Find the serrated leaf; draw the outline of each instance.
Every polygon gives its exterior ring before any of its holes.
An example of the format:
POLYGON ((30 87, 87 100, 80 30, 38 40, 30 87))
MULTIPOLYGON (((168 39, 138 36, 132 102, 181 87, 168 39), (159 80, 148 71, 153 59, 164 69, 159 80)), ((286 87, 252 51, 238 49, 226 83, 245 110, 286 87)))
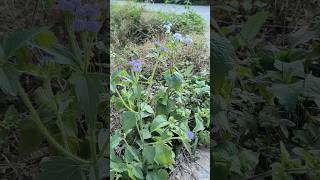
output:
POLYGON ((113 149, 118 146, 121 140, 121 134, 117 131, 116 133, 112 135, 110 139, 110 143, 111 149, 113 149))
POLYGON ((41 32, 47 31, 47 28, 33 28, 35 29, 17 31, 13 33, 6 39, 3 47, 6 57, 6 59, 8 59, 12 57, 16 51, 18 49, 25 43, 30 40, 36 35, 41 32))
POLYGON ((243 42, 246 43, 250 42, 258 33, 267 19, 268 15, 268 13, 266 12, 259 12, 254 15, 249 17, 247 22, 244 24, 240 33, 240 36, 243 42))
POLYGON ((79 180, 84 178, 84 175, 81 168, 81 164, 72 160, 62 157, 52 157, 44 159, 40 162, 40 174, 38 180, 79 180))
POLYGON ((165 170, 161 169, 157 171, 150 171, 152 172, 148 171, 147 173, 146 180, 162 180, 169 179, 169 175, 168 174, 165 170))
POLYGON ((29 120, 22 121, 19 126, 20 132, 19 137, 19 141, 18 148, 20 153, 29 153, 34 151, 38 149, 40 146, 43 140, 43 136, 41 132, 39 130, 36 124, 31 119, 27 119, 29 120))
POLYGON ((143 157, 149 164, 153 164, 155 155, 155 148, 153 146, 145 145, 142 152, 143 157))
POLYGON ((14 66, 8 63, 4 63, 6 64, 0 65, 0 89, 6 94, 13 95, 11 96, 15 96, 17 95, 18 87, 19 73, 14 66))
POLYGON ((137 117, 137 113, 128 111, 124 111, 126 112, 123 112, 121 116, 122 120, 122 127, 125 133, 126 133, 130 130, 134 128, 136 126, 136 122, 138 121, 137 117))
POLYGON ((167 120, 165 115, 159 115, 157 116, 156 116, 154 120, 153 120, 151 125, 150 126, 150 131, 152 132, 163 127, 167 126, 170 123, 167 120))
POLYGON ((170 166, 175 163, 174 158, 174 154, 171 147, 166 144, 158 143, 154 146, 155 148, 155 155, 154 159, 158 164, 168 168, 170 166))

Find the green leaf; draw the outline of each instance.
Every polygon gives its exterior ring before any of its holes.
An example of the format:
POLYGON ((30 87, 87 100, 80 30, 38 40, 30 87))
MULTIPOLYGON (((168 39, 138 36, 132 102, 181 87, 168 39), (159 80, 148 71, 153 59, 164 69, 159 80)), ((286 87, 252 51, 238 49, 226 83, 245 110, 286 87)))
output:
MULTIPOLYGON (((60 45, 56 44, 51 47, 48 48, 39 46, 39 45, 32 43, 29 44, 33 46, 34 47, 40 49, 45 52, 53 56, 53 61, 59 64, 61 64, 74 65, 75 67, 77 61, 73 55, 69 50, 64 47, 60 45)), ((78 68, 79 70, 79 67, 78 68)))
POLYGON ((47 28, 36 28, 29 30, 25 30, 17 31, 11 34, 5 41, 5 43, 3 47, 6 57, 6 59, 8 59, 12 57, 16 51, 18 49, 25 43, 30 40, 36 35, 41 32, 47 31, 47 28))
POLYGON ((51 46, 57 42, 57 39, 53 32, 49 31, 43 31, 45 32, 41 32, 37 34, 34 38, 34 40, 39 46, 47 48, 51 47, 51 46))
POLYGON ((201 131, 205 129, 203 124, 203 120, 199 114, 197 112, 195 115, 195 119, 196 125, 194 129, 192 130, 195 132, 201 131))
POLYGON ((174 164, 174 152, 173 152, 171 147, 166 144, 161 143, 157 143, 155 146, 155 155, 154 160, 159 164, 167 168, 173 164, 174 164))
MULTIPOLYGON (((2 122, 7 129, 16 128, 17 124, 18 126, 19 120, 19 114, 15 107, 13 105, 9 106, 9 107, 5 113, 4 118, 2 122)), ((1 120, 0 122, 1 124, 1 120)))
POLYGON ((146 103, 142 102, 144 103, 141 103, 141 110, 148 113, 153 114, 154 112, 151 106, 146 103))
POLYGON ((145 145, 142 152, 143 157, 149 164, 153 164, 155 155, 155 149, 154 147, 149 145, 145 145))
POLYGON ((254 15, 248 18, 248 21, 244 24, 242 29, 240 33, 241 40, 242 40, 245 44, 250 42, 258 33, 267 19, 268 17, 268 13, 266 12, 259 12, 254 15))
POLYGON ((0 65, 0 89, 6 94, 13 95, 11 96, 15 96, 17 95, 18 87, 19 73, 14 66, 8 63, 4 63, 6 64, 0 65))
POLYGON ((137 113, 128 111, 124 111, 126 112, 123 112, 121 116, 122 118, 122 127, 125 133, 127 133, 136 126, 137 118, 137 113))
POLYGON ((233 67, 233 61, 235 58, 235 53, 233 48, 228 39, 219 36, 215 33, 213 33, 212 36, 210 45, 211 49, 212 65, 211 63, 210 74, 214 77, 213 80, 215 93, 218 93, 222 87, 222 85, 228 73, 233 67))
POLYGON ((292 84, 286 85, 288 84, 273 84, 271 88, 272 93, 279 99, 279 103, 284 106, 287 110, 291 111, 295 110, 298 99, 301 94, 302 94, 303 90, 303 86, 302 81, 299 81, 299 82, 292 84))
POLYGON ((103 146, 108 140, 108 131, 106 129, 102 129, 99 131, 98 138, 98 146, 100 151, 102 150, 103 146))
POLYGON ((135 177, 139 178, 140 179, 144 179, 143 173, 140 167, 138 166, 134 166, 132 169, 132 171, 135 177))
POLYGON ((172 73, 174 74, 168 74, 164 77, 166 81, 168 84, 169 88, 172 88, 176 90, 180 90, 182 86, 183 82, 183 79, 182 75, 177 72, 172 73))
POLYGON ((127 162, 131 162, 131 161, 135 160, 139 162, 140 160, 138 154, 139 152, 131 146, 127 144, 125 146, 125 157, 127 161, 127 162))
POLYGON ((19 141, 18 148, 20 153, 29 153, 34 151, 38 149, 40 146, 43 140, 43 136, 41 132, 39 130, 36 124, 31 119, 27 119, 29 120, 22 121, 19 126, 20 132, 19 137, 19 141))
POLYGON ((70 79, 70 81, 75 87, 75 91, 78 99, 80 103, 80 106, 83 112, 85 112, 86 116, 89 120, 92 119, 96 119, 97 112, 99 101, 100 103, 100 98, 99 94, 102 90, 103 89, 102 84, 99 77, 94 74, 90 74, 84 75, 76 72, 74 73, 73 73, 70 79))
POLYGON ((168 175, 167 171, 166 171, 162 169, 161 169, 157 171, 151 171, 153 172, 148 171, 147 173, 146 180, 162 180, 169 179, 169 175, 168 175))
POLYGON ((121 134, 117 131, 116 130, 115 134, 112 135, 110 139, 110 143, 111 149, 113 149, 118 146, 121 140, 121 134))
POLYGON ((226 130, 229 131, 231 130, 230 127, 228 119, 226 115, 226 105, 223 98, 220 96, 215 96, 217 95, 213 96, 213 102, 212 106, 213 112, 212 111, 213 117, 213 123, 220 129, 226 130))
POLYGON ((150 127, 150 131, 152 132, 156 130, 164 127, 170 124, 169 123, 167 120, 165 115, 157 115, 153 121, 150 127))
POLYGON ((306 97, 310 97, 313 98, 318 107, 320 107, 320 78, 316 77, 312 75, 310 75, 306 78, 305 83, 305 93, 304 93, 306 97))
POLYGON ((40 174, 38 180, 79 180, 84 179, 84 176, 81 167, 82 164, 79 164, 79 163, 69 159, 62 157, 52 157, 44 159, 40 162, 40 174))
POLYGON ((284 62, 277 60, 274 62, 274 66, 275 68, 283 73, 287 73, 292 75, 295 76, 304 78, 305 76, 304 70, 304 66, 303 61, 299 61, 289 62, 291 63, 284 62))

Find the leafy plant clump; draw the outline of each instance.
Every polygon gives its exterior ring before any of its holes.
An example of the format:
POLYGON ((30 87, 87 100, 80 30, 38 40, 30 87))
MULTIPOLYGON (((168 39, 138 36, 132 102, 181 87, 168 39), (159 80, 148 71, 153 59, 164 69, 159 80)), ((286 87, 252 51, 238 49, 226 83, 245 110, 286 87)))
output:
POLYGON ((150 57, 152 62, 152 73, 148 76, 143 72, 143 68, 146 63, 137 57, 131 57, 132 59, 128 62, 129 70, 123 68, 115 72, 111 75, 111 88, 113 95, 111 101, 114 107, 121 115, 121 127, 114 132, 110 139, 111 145, 111 176, 114 179, 168 179, 170 171, 174 170, 176 154, 179 154, 184 148, 190 155, 194 155, 198 144, 209 144, 209 131, 208 131, 210 115, 209 102, 208 98, 210 93, 210 89, 205 79, 200 76, 194 77, 192 71, 193 67, 190 66, 186 69, 178 69, 173 58, 175 53, 180 50, 180 45, 189 46, 192 42, 192 38, 178 33, 171 33, 171 23, 168 23, 163 26, 167 34, 162 44, 160 41, 155 41, 153 47, 150 49, 148 57, 150 57), (162 71, 160 75, 156 74, 162 65, 167 65, 166 70, 162 71))
POLYGON ((276 180, 309 179, 320 179, 319 166, 320 151, 318 131, 320 126, 319 119, 319 93, 318 89, 320 81, 318 65, 319 57, 319 39, 317 26, 312 22, 285 36, 289 40, 279 43, 277 38, 271 39, 274 34, 268 34, 275 25, 270 25, 270 21, 275 23, 270 12, 262 11, 260 6, 267 6, 258 0, 251 4, 241 3, 237 6, 222 2, 216 9, 221 18, 232 18, 238 16, 247 20, 235 29, 225 24, 218 18, 214 19, 216 26, 212 38, 212 55, 214 59, 212 72, 214 76, 214 82, 212 136, 212 164, 215 174, 214 178, 221 179, 272 179, 276 180), (226 10, 234 16, 223 17, 226 10))

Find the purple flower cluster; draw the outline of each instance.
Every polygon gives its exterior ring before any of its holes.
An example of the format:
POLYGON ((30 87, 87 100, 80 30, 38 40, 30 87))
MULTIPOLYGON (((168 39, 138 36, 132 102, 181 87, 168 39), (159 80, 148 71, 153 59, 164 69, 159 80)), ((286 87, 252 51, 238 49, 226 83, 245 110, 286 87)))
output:
POLYGON ((189 131, 187 132, 187 136, 190 140, 194 139, 194 136, 193 132, 189 131))
POLYGON ((154 43, 154 44, 157 48, 160 47, 160 52, 168 51, 167 50, 167 48, 163 46, 162 45, 160 41, 158 40, 157 39, 154 43))
POLYGON ((139 59, 135 60, 133 60, 128 62, 131 67, 131 70, 134 72, 141 72, 142 70, 142 66, 143 62, 139 59))
POLYGON ((180 41, 186 43, 184 44, 189 45, 193 43, 193 41, 190 35, 186 35, 184 38, 180 33, 175 33, 173 36, 176 41, 180 41))
POLYGON ((81 5, 81 0, 58 0, 57 3, 57 9, 67 12, 71 13, 74 17, 73 27, 76 32, 86 31, 95 33, 99 31, 101 27, 101 23, 96 20, 96 18, 100 16, 100 13, 99 6, 90 4, 87 4, 81 5))
POLYGON ((81 0, 57 0, 57 9, 61 10, 62 11, 70 12, 71 13, 75 12, 78 7, 81 6, 81 0))

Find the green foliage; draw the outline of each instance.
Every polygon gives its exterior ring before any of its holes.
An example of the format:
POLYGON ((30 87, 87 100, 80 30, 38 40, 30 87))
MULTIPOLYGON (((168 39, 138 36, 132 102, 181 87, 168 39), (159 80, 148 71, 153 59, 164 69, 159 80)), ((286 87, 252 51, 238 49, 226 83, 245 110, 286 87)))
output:
POLYGON ((158 45, 150 49, 148 58, 152 59, 152 70, 151 74, 145 73, 144 70, 136 72, 131 69, 131 72, 125 68, 112 73, 110 79, 110 86, 113 96, 111 99, 111 103, 121 115, 121 128, 117 129, 111 137, 111 173, 114 179, 124 178, 137 179, 168 179, 169 174, 175 164, 176 153, 182 150, 186 151, 192 156, 198 144, 208 145, 210 120, 209 100, 210 90, 207 80, 207 77, 193 74, 193 66, 185 67, 181 70, 174 62, 170 52, 175 53, 181 47, 182 43, 174 40, 171 34, 167 34, 167 40, 162 46, 167 48, 167 51, 161 51, 158 45), (160 73, 156 74, 161 67, 169 62, 173 65, 160 73), (187 135, 189 131, 194 134, 194 138, 190 139, 187 135), (166 62, 162 60, 165 56, 169 57, 166 62), (122 148, 124 151, 117 151, 122 148), (153 90, 156 86, 157 90, 153 90))
POLYGON ((212 40, 213 50, 211 54, 213 55, 214 93, 211 106, 213 107, 212 140, 211 163, 216 174, 210 178, 223 179, 257 179, 261 178, 282 180, 305 179, 319 179, 319 171, 315 169, 319 164, 319 140, 318 136, 319 122, 319 112, 315 109, 319 109, 319 85, 320 81, 317 63, 319 59, 319 43, 313 24, 303 27, 288 37, 286 46, 277 44, 277 39, 267 39, 266 36, 274 36, 266 33, 270 28, 269 20, 273 20, 270 12, 259 11, 257 1, 248 0, 234 4, 226 2, 216 8, 229 15, 227 19, 237 23, 239 19, 246 19, 237 29, 222 23, 222 27, 216 26, 212 40))

